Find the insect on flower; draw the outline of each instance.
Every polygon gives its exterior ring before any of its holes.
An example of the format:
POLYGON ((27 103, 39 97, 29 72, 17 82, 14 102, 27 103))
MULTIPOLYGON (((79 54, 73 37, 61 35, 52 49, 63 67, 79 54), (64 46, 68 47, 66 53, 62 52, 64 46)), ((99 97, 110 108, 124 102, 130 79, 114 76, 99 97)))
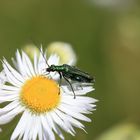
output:
POLYGON ((60 77, 60 81, 59 85, 61 86, 61 82, 63 77, 64 79, 70 86, 74 95, 74 100, 76 97, 74 90, 70 81, 70 80, 81 83, 93 83, 95 82, 95 78, 90 75, 86 72, 82 71, 76 67, 75 66, 71 66, 67 64, 59 65, 49 65, 44 55, 43 54, 42 49, 40 49, 40 51, 45 60, 48 67, 48 68, 45 69, 47 73, 48 72, 58 72, 58 73, 60 77))
MULTIPOLYGON (((62 83, 60 88, 59 83, 57 83, 59 75, 58 70, 55 70, 57 74, 48 72, 45 60, 40 52, 38 57, 34 52, 33 62, 29 57, 24 51, 20 53, 17 49, 16 58, 13 62, 16 67, 12 67, 5 58, 2 60, 2 64, 4 75, 5 75, 3 79, 6 82, 1 82, 0 89, 0 104, 3 104, 0 110, 0 127, 10 122, 20 113, 21 116, 10 138, 6 139, 15 140, 19 139, 22 140, 55 140, 55 134, 58 135, 61 140, 65 139, 61 130, 75 136, 76 132, 73 128, 79 128, 85 131, 85 128, 82 122, 91 122, 91 119, 86 116, 86 115, 91 113, 96 107, 95 103, 97 100, 91 97, 85 96, 88 93, 94 90, 92 86, 88 84, 79 89, 73 88, 76 95, 76 101, 71 96, 72 90, 69 89, 69 85, 62 83), (61 90, 62 87, 65 90, 61 90)), ((51 65, 59 66, 59 58, 52 54, 48 59, 49 65, 48 69, 52 67, 51 65)), ((63 73, 61 69, 60 73, 65 77, 66 69, 63 73)), ((74 87, 78 83, 70 83, 74 87)), ((3 77, 0 73, 0 79, 3 77)), ((82 79, 81 73, 79 78, 82 79)), ((70 80, 67 75, 66 79, 70 80)), ((79 77, 75 73, 75 77, 79 77)), ((70 70, 69 74, 73 72, 70 70)), ((46 53, 43 53, 45 57, 46 53)), ((0 133, 4 133, 4 129, 3 131, 0 133)))

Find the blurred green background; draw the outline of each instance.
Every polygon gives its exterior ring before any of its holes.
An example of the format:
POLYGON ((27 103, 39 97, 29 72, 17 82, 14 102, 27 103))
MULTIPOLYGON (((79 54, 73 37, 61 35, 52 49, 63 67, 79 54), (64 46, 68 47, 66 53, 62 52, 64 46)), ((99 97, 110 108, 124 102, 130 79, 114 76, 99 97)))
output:
MULTIPOLYGON (((94 97, 100 101, 97 104, 97 110, 92 113, 94 114, 88 116, 93 119, 92 123, 85 123, 88 134, 86 134, 81 130, 77 130, 77 136, 73 137, 65 133, 66 140, 140 140, 140 108, 139 110, 140 104, 140 2, 135 0, 69 0, 29 0, 20 1, 18 0, 0 0, 0 59, 4 56, 10 61, 15 54, 16 49, 20 48, 26 44, 31 43, 38 45, 43 44, 44 48, 50 43, 54 41, 61 41, 70 43, 74 48, 78 57, 78 67, 90 73, 96 77, 96 81, 95 85, 96 91, 90 94, 93 98, 94 97)), ((17 118, 8 125, 4 126, 3 131, 0 135, 0 140, 9 140, 11 134, 18 120, 17 118)))

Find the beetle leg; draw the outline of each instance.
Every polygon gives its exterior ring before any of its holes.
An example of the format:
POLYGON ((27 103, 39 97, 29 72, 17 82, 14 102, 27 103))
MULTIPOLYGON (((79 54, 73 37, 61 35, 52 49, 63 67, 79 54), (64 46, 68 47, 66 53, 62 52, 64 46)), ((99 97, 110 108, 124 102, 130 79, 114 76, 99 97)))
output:
POLYGON ((74 100, 76 97, 76 96, 73 88, 69 80, 64 76, 63 77, 70 86, 74 95, 74 100))
MULTIPOLYGON (((58 72, 60 77, 59 86, 61 86, 62 80, 62 74, 59 72, 58 72)), ((60 95, 60 92, 59 93, 60 95)))
POLYGON ((61 87, 62 79, 62 74, 59 72, 58 71, 60 78, 59 86, 60 85, 61 87))

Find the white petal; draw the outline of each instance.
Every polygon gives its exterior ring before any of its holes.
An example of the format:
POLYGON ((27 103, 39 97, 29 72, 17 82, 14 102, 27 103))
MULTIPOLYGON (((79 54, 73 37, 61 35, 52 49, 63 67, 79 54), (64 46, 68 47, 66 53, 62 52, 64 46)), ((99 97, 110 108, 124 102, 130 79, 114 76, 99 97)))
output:
POLYGON ((43 129, 42 131, 42 125, 40 115, 38 118, 39 123, 38 126, 39 124, 38 135, 39 140, 42 140, 43 138, 43 131, 42 133, 43 129))
POLYGON ((60 76, 58 72, 54 72, 50 73, 50 74, 54 81, 55 79, 57 81, 60 77, 60 76))
POLYGON ((24 71, 25 71, 27 76, 28 76, 28 78, 32 77, 32 73, 31 73, 29 68, 28 63, 25 57, 24 52, 22 52, 22 59, 24 71))
POLYGON ((84 125, 82 123, 75 119, 71 117, 69 117, 69 121, 73 124, 72 125, 76 127, 84 130, 85 132, 84 128, 84 125))
POLYGON ((7 78, 4 70, 3 69, 0 73, 0 86, 4 84, 7 80, 7 78))
POLYGON ((77 98, 79 102, 80 101, 87 103, 94 103, 98 101, 99 100, 94 99, 94 98, 82 96, 78 96, 77 98))
POLYGON ((52 65, 58 65, 59 63, 59 56, 55 54, 53 55, 51 55, 48 60, 48 64, 50 65, 54 64, 52 65))
POLYGON ((19 88, 14 86, 6 85, 2 85, 0 89, 3 89, 11 91, 19 91, 19 88))
POLYGON ((20 93, 17 91, 11 91, 7 90, 9 91, 5 90, 0 90, 0 97, 4 96, 13 95, 17 94, 16 95, 20 93))
POLYGON ((61 131, 54 122, 51 116, 50 115, 49 111, 46 116, 47 121, 48 119, 48 124, 56 133, 56 135, 57 133, 59 137, 63 140, 64 140, 64 137, 61 131))
POLYGON ((28 56, 23 52, 22 54, 25 59, 27 65, 29 70, 31 71, 29 72, 33 75, 31 76, 35 76, 35 72, 33 68, 33 66, 28 56))
POLYGON ((13 75, 13 76, 17 78, 17 80, 18 80, 23 83, 24 82, 24 78, 22 77, 20 73, 19 73, 12 67, 11 66, 5 59, 4 62, 7 66, 9 70, 13 75))
POLYGON ((38 64, 37 58, 37 54, 35 52, 34 57, 34 69, 36 74, 40 73, 38 71, 37 63, 38 64))
POLYGON ((0 116, 6 113, 7 112, 8 112, 19 106, 19 102, 15 100, 16 101, 14 101, 10 103, 4 107, 0 109, 0 116))
POLYGON ((38 118, 38 116, 35 117, 35 121, 34 128, 33 135, 32 139, 35 140, 37 139, 37 134, 38 136, 40 122, 38 118))
POLYGON ((58 125, 65 131, 71 133, 73 135, 71 132, 71 130, 70 132, 68 126, 63 122, 65 121, 61 121, 63 120, 54 112, 51 112, 50 114, 54 122, 58 125))
MULTIPOLYGON (((86 86, 88 87, 82 87, 81 89, 77 90, 74 89, 74 91, 76 95, 83 95, 88 93, 89 92, 93 91, 95 89, 91 86, 86 86)), ((61 86, 62 91, 64 95, 72 95, 73 97, 73 92, 71 91, 70 90, 67 86, 61 86)), ((72 87, 74 88, 74 86, 72 87)))
POLYGON ((26 119, 26 128, 24 130, 23 140, 28 140, 30 131, 31 129, 32 124, 33 125, 32 121, 32 117, 29 112, 28 115, 26 119))
POLYGON ((26 72, 22 59, 20 54, 18 50, 17 49, 16 56, 18 67, 18 69, 24 78, 25 79, 27 79, 28 75, 27 76, 26 72))
POLYGON ((16 60, 12 57, 11 59, 13 64, 16 70, 17 69, 18 71, 18 64, 16 60))
POLYGON ((71 96, 62 96, 62 102, 72 105, 74 102, 74 105, 80 102, 82 105, 82 103, 86 104, 84 103, 88 104, 97 102, 97 100, 93 98, 89 97, 81 96, 77 96, 76 99, 71 98, 71 96))
POLYGON ((82 114, 75 112, 72 110, 67 109, 66 107, 61 104, 58 108, 62 111, 71 116, 79 120, 86 121, 87 122, 91 122, 91 120, 82 114))
POLYGON ((23 108, 20 106, 16 108, 7 113, 7 114, 0 116, 0 125, 5 124, 9 122, 17 115, 23 111, 23 108))
POLYGON ((20 134, 23 135, 24 131, 25 128, 26 130, 25 126, 26 128, 26 122, 28 121, 26 121, 28 117, 28 113, 25 111, 20 119, 20 120, 17 125, 13 133, 12 132, 11 140, 15 140, 20 134))
POLYGON ((64 119, 62 120, 66 120, 67 121, 76 127, 84 130, 84 125, 77 120, 66 114, 65 114, 59 110, 57 110, 57 112, 59 115, 60 116, 64 119))
POLYGON ((60 111, 59 110, 55 110, 55 111, 60 118, 61 116, 61 120, 62 119, 64 123, 67 127, 68 130, 67 130, 70 134, 74 136, 75 135, 75 131, 72 126, 71 124, 73 123, 70 123, 68 119, 69 119, 68 115, 66 115, 60 111))
POLYGON ((16 78, 11 72, 6 65, 6 64, 3 63, 3 67, 5 71, 8 82, 9 82, 13 85, 17 87, 21 87, 22 83, 18 80, 16 78))
POLYGON ((90 107, 87 103, 86 105, 88 106, 86 106, 82 104, 81 103, 81 107, 80 104, 78 104, 74 106, 75 105, 70 105, 65 103, 65 104, 62 105, 65 106, 67 109, 72 110, 78 113, 90 114, 91 112, 89 111, 92 111, 92 107, 90 107))
POLYGON ((31 119, 32 122, 30 127, 30 131, 28 136, 29 138, 29 140, 32 140, 33 139, 34 131, 37 119, 36 121, 36 118, 35 114, 32 114, 32 121, 31 119))
POLYGON ((11 94, 13 95, 9 95, 1 97, 0 98, 0 103, 6 102, 9 101, 13 101, 18 99, 18 95, 16 94, 11 94))
POLYGON ((46 56, 43 54, 40 53, 39 59, 38 62, 38 72, 39 74, 43 74, 44 70, 48 67, 45 60, 47 58, 44 58, 46 56), (42 56, 43 55, 44 55, 44 57, 42 56))
POLYGON ((48 138, 48 140, 55 140, 55 138, 54 134, 50 128, 49 129, 47 119, 41 116, 42 125, 45 131, 44 134, 46 131, 46 138, 48 138))
POLYGON ((55 112, 50 112, 50 115, 54 122, 60 126, 63 130, 67 131, 67 130, 66 126, 65 126, 63 121, 57 116, 55 112))

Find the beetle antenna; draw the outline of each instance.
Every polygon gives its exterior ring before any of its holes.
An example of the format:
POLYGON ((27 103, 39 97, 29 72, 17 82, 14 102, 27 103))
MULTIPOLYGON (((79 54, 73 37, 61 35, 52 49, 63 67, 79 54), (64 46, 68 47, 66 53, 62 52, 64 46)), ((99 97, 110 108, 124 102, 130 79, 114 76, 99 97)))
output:
MULTIPOLYGON (((45 56, 43 53, 43 49, 42 44, 40 48, 38 46, 38 50, 39 48, 41 55, 42 53, 42 56, 44 59, 48 67, 50 67, 50 65, 49 65, 45 56)), ((45 73, 43 73, 46 75, 49 75, 45 73)), ((51 75, 50 77, 52 78, 51 75)), ((50 72, 49 71, 49 73, 50 73, 50 72)))
POLYGON ((43 53, 43 49, 41 44, 41 48, 39 48, 40 51, 48 67, 50 67, 50 65, 49 65, 45 56, 43 53))

